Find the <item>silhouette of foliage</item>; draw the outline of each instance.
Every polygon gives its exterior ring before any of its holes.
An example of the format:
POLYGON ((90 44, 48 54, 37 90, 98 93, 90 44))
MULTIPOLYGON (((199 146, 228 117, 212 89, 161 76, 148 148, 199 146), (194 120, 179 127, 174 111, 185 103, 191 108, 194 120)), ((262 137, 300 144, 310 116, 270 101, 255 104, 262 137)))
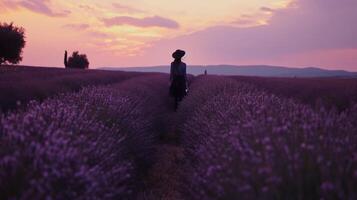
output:
POLYGON ((77 52, 76 50, 68 59, 66 68, 86 69, 89 67, 89 62, 87 56, 84 54, 79 54, 78 50, 77 52))
POLYGON ((18 64, 22 59, 22 49, 24 48, 26 41, 25 43, 25 38, 24 34, 25 32, 24 28, 14 26, 13 23, 8 24, 6 23, 0 23, 0 65, 5 63, 18 64))
POLYGON ((65 51, 64 58, 64 64, 66 69, 68 66, 68 60, 67 55, 68 57, 67 51, 65 51))

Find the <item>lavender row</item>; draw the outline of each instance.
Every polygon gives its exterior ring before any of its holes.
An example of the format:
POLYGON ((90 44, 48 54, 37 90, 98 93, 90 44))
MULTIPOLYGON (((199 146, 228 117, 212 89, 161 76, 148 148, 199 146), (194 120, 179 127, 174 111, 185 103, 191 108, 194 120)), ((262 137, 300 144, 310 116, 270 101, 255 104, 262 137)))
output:
POLYGON ((120 84, 107 87, 92 87, 86 88, 77 93, 66 94, 47 100, 42 103, 32 102, 28 105, 28 110, 24 112, 12 113, 1 117, 0 128, 0 199, 130 199, 134 197, 139 185, 140 172, 144 166, 150 164, 158 136, 156 132, 155 121, 160 114, 161 103, 160 98, 161 87, 152 87, 156 85, 163 85, 167 77, 159 76, 128 80, 120 84), (153 102, 154 105, 148 106, 146 102, 153 102))
POLYGON ((8 66, 0 68, 0 111, 6 112, 15 109, 18 104, 26 105, 29 101, 34 100, 42 101, 47 98, 52 97, 62 92, 74 92, 79 91, 82 87, 104 85, 118 83, 143 74, 132 72, 115 72, 99 70, 87 70, 65 69, 53 68, 31 67, 8 66))
POLYGON ((241 83, 235 83, 225 77, 199 77, 191 87, 195 88, 182 104, 180 112, 190 111, 191 115, 182 120, 184 124, 181 130, 183 144, 186 149, 186 156, 191 159, 185 170, 185 176, 186 186, 183 191, 187 199, 357 199, 357 104, 342 113, 326 110, 322 108, 317 110, 288 99, 284 99, 257 89, 252 86, 241 83))

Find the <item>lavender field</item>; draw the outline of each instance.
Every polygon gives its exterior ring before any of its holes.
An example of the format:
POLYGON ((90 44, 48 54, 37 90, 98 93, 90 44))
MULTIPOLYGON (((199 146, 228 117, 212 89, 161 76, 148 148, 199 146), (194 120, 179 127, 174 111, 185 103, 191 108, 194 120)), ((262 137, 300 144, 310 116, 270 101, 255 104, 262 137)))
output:
POLYGON ((26 105, 28 101, 33 100, 41 101, 49 97, 60 93, 79 90, 83 87, 89 85, 103 85, 116 83, 133 77, 142 75, 141 73, 131 72, 111 72, 100 70, 87 70, 69 69, 37 67, 21 66, 0 66, 0 89, 1 93, 0 100, 0 110, 5 111, 13 109, 19 104, 26 105))
MULTIPOLYGON (((329 101, 325 104, 306 102, 300 96, 286 95, 281 89, 277 92, 241 78, 218 76, 200 76, 191 78, 189 95, 181 102, 178 111, 174 113, 172 100, 168 95, 168 74, 129 74, 117 71, 117 77, 107 78, 102 74, 99 83, 88 79, 75 90, 66 89, 57 92, 53 88, 51 94, 38 99, 34 93, 29 92, 23 103, 27 106, 10 107, 0 115, 0 199, 198 199, 357 199, 357 104, 353 95, 345 95, 343 101, 332 101, 324 87, 315 90, 317 95, 321 92, 321 98, 314 97, 314 101, 329 101), (350 102, 340 108, 340 102, 350 102)), ((5 78, 0 80, 0 89, 16 83, 14 79, 8 78, 5 84, 5 78)), ((294 90, 295 85, 284 84, 294 90)), ((46 77, 47 71, 37 77, 46 77)), ((26 90, 17 85, 19 91, 26 90)), ((72 78, 73 82, 77 85, 76 78, 72 78)), ((0 90, 3 99, 4 90, 0 90)), ((16 101, 15 94, 11 101, 16 101)))
POLYGON ((187 183, 184 191, 187 199, 350 199, 357 199, 357 161, 356 157, 357 131, 357 103, 343 112, 327 110, 323 107, 312 108, 311 106, 297 103, 294 99, 281 98, 248 84, 236 82, 227 78, 217 77, 202 77, 197 79, 192 87, 192 93, 181 106, 183 125, 180 131, 186 156, 189 160, 184 178, 187 183))

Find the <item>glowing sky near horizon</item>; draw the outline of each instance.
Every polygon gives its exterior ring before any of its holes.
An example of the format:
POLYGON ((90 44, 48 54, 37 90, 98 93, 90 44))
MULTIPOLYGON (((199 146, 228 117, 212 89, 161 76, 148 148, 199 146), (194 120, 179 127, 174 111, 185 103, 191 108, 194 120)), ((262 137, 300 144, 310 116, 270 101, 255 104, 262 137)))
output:
POLYGON ((128 1, 108 0, 83 0, 71 1, 49 0, 0 0, 0 22, 14 22, 14 24, 25 28, 27 44, 23 54, 24 58, 21 64, 45 66, 63 66, 63 56, 64 50, 73 51, 77 50, 88 55, 91 68, 106 66, 142 66, 167 64, 171 60, 170 53, 177 48, 182 48, 188 51, 186 61, 191 64, 264 64, 294 66, 315 66, 334 69, 344 69, 357 71, 357 33, 357 28, 352 28, 352 22, 357 18, 357 2, 352 0, 218 0, 193 1, 189 0, 132 0, 128 1), (305 32, 312 33, 304 35, 305 32))

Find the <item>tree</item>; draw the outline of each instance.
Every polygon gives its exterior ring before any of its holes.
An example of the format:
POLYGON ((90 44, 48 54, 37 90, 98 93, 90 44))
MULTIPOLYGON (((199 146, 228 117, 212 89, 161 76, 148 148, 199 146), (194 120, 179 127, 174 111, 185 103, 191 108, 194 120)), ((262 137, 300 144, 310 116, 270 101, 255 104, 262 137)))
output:
POLYGON ((67 55, 67 51, 65 51, 64 58, 64 62, 65 68, 68 68, 68 64, 67 61, 68 63, 67 55))
MULTIPOLYGON (((89 66, 89 62, 86 55, 84 54, 80 54, 78 53, 80 52, 77 51, 73 52, 72 56, 71 56, 68 58, 66 68, 72 68, 83 69, 87 69, 89 66)), ((66 54, 65 52, 65 56, 66 58, 66 54)), ((66 64, 66 61, 65 62, 66 64)))
POLYGON ((14 26, 13 23, 8 24, 6 23, 0 23, 0 65, 6 63, 18 64, 22 59, 22 50, 25 46, 26 41, 25 40, 25 32, 24 28, 14 26))

